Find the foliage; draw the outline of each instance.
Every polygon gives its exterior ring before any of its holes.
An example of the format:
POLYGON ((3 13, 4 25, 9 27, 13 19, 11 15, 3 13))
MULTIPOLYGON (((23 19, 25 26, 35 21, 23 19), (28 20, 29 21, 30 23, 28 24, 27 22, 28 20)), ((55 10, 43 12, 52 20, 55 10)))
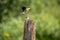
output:
POLYGON ((30 18, 36 22, 36 40, 60 40, 60 0, 0 0, 0 40, 23 40, 23 29, 24 25, 25 15, 22 15, 21 7, 24 6, 32 8, 30 9, 32 10, 28 13, 30 18))

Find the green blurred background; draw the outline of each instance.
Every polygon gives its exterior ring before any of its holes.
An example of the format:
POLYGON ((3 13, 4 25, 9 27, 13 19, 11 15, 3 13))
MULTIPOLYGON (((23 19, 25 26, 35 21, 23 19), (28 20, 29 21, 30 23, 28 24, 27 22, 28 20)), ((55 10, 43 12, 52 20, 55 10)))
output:
POLYGON ((23 34, 24 28, 23 30, 24 26, 25 17, 26 16, 22 15, 21 8, 22 6, 26 6, 31 8, 30 12, 28 13, 30 18, 35 21, 36 25, 36 40, 60 40, 60 0, 0 0, 0 40, 23 40, 23 34))

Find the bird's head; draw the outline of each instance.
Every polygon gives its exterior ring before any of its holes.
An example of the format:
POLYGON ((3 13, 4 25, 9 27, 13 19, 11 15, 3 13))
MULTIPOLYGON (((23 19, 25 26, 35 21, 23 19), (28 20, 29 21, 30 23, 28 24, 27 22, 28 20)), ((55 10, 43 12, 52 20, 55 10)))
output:
POLYGON ((30 10, 30 8, 24 7, 22 7, 22 13, 25 14, 29 12, 30 10))

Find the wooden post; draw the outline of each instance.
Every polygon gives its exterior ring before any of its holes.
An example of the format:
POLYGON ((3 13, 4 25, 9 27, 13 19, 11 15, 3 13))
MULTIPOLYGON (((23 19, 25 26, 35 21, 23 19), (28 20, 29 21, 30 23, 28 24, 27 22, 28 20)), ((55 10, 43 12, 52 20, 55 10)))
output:
POLYGON ((24 25, 24 33, 23 40, 35 40, 35 22, 34 24, 33 20, 31 20, 28 18, 26 18, 24 25))

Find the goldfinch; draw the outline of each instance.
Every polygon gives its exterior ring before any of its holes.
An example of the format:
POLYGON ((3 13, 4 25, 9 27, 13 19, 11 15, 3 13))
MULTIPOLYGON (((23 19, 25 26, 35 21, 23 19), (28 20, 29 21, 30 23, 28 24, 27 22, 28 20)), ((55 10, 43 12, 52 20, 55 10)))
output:
POLYGON ((25 14, 29 12, 30 10, 30 8, 24 7, 22 7, 22 13, 25 14))

